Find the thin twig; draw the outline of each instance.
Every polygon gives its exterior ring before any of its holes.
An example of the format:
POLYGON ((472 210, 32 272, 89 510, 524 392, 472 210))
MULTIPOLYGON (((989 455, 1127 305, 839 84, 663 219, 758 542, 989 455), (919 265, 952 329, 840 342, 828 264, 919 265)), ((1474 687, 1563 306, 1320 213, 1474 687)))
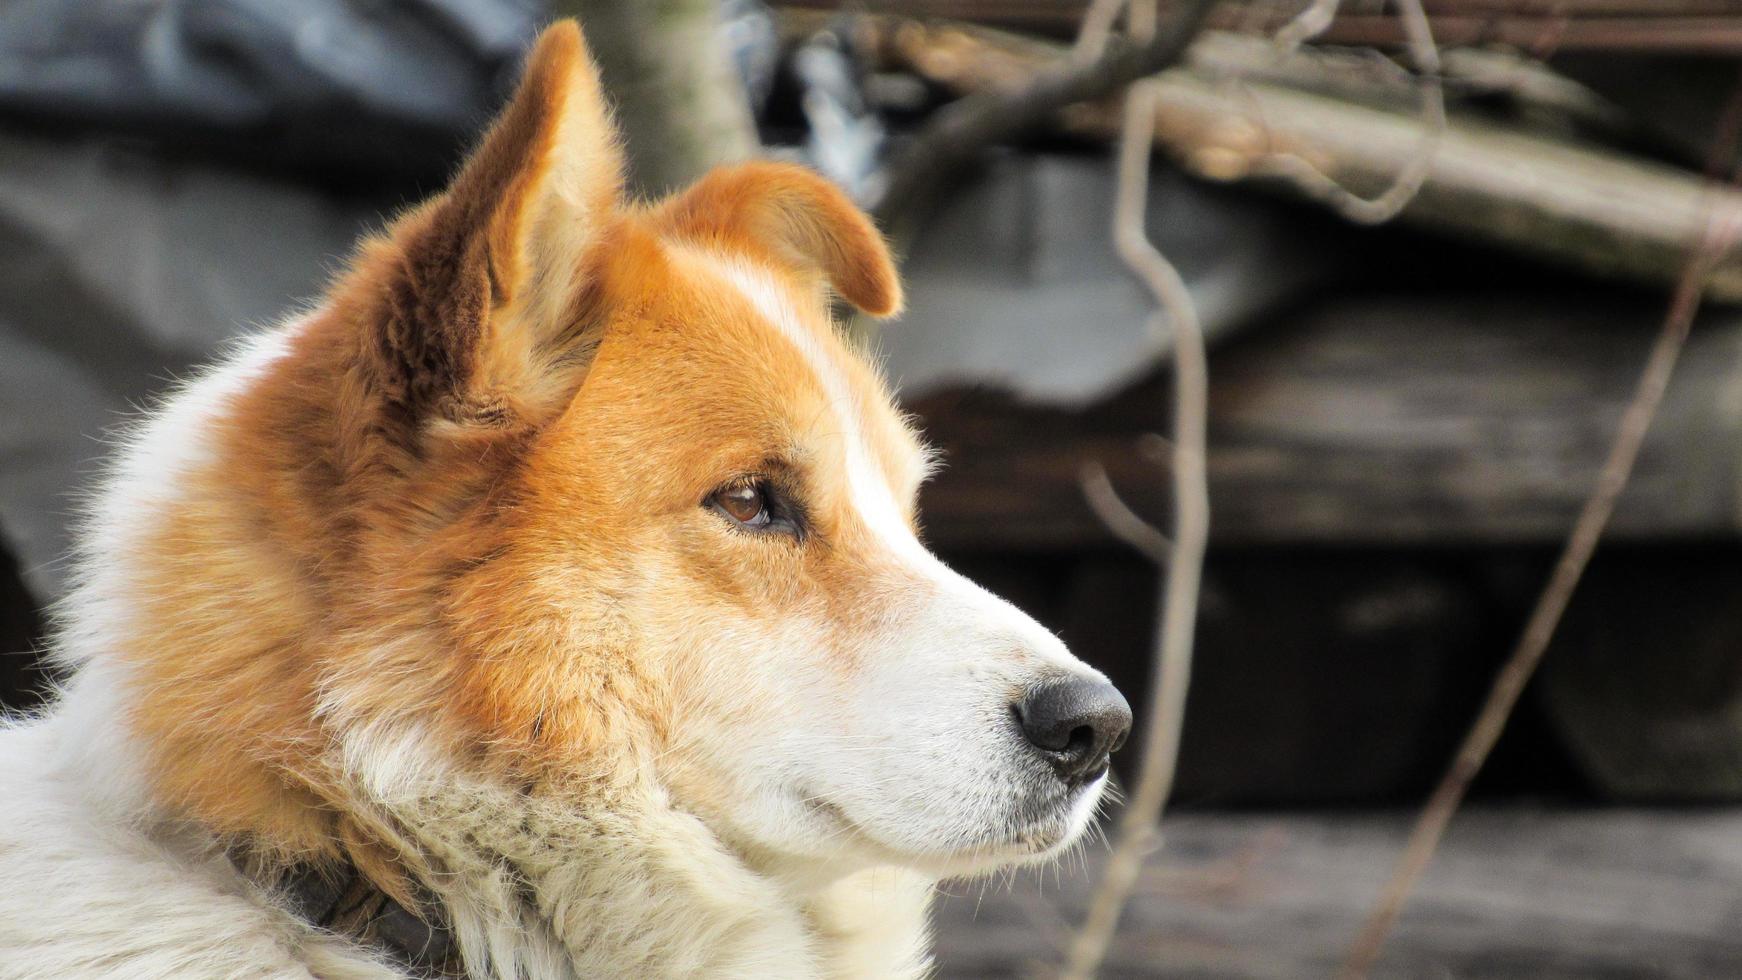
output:
POLYGON ((1077 64, 1089 64, 1103 56, 1119 13, 1126 7, 1126 0, 1092 0, 1084 15, 1070 56, 1077 64))
POLYGON ((1155 36, 1158 19, 1157 0, 1147 0, 1143 3, 1136 0, 1130 0, 1126 3, 1127 27, 1127 34, 1140 42, 1147 42, 1155 36))
MULTIPOLYGON (((1447 127, 1440 57, 1421 0, 1396 0, 1410 56, 1415 68, 1420 88, 1422 133, 1414 153, 1396 173, 1389 186, 1375 197, 1364 198, 1346 189, 1302 155, 1286 151, 1272 151, 1251 164, 1251 173, 1286 180, 1307 196, 1329 206, 1350 222, 1369 225, 1383 224, 1396 216, 1416 197, 1429 176, 1447 127)), ((1306 42, 1324 32, 1336 15, 1340 0, 1316 0, 1275 34, 1274 42, 1280 62, 1290 57, 1306 42)))
MULTIPOLYGON (((1345 980, 1361 980, 1368 975, 1413 888, 1433 858, 1441 838, 1474 779, 1500 737, 1521 694, 1538 667, 1628 481, 1640 449, 1664 395, 1702 297, 1706 278, 1720 259, 1742 238, 1742 224, 1733 210, 1712 207, 1703 234, 1684 266, 1633 396, 1625 410, 1612 445, 1592 491, 1576 519, 1564 549, 1508 660, 1498 673, 1486 699, 1453 760, 1415 823, 1405 849, 1338 975, 1345 980)), ((1738 121, 1742 119, 1742 87, 1740 83, 1727 116, 1729 138, 1714 140, 1714 163, 1733 152, 1738 121)))
POLYGON ((957 171, 988 148, 1042 128, 1064 107, 1110 96, 1136 79, 1151 75, 1177 63, 1197 34, 1214 0, 1181 0, 1169 6, 1169 19, 1145 43, 1108 42, 1100 57, 1080 65, 1067 56, 1016 91, 986 91, 963 97, 936 112, 891 167, 889 184, 872 210, 887 229, 895 219, 918 213, 957 171))
POLYGON ((1155 295, 1171 327, 1176 400, 1172 443, 1175 528, 1165 572, 1157 665, 1152 680, 1140 775, 1120 822, 1117 841, 1095 891, 1084 923, 1071 944, 1062 976, 1068 980, 1089 980, 1103 961, 1144 860, 1159 842, 1158 823, 1173 784, 1190 671, 1202 566, 1209 525, 1206 455, 1207 355, 1194 303, 1178 271, 1150 242, 1144 225, 1150 158, 1159 95, 1152 80, 1133 84, 1127 96, 1121 141, 1114 237, 1119 255, 1155 295))
POLYGON ((1285 60, 1303 45, 1324 33, 1332 23, 1341 5, 1341 0, 1313 0, 1310 4, 1277 31, 1273 39, 1278 52, 1278 61, 1285 60))
POLYGON ((1172 544, 1164 533, 1137 514, 1124 501, 1113 486, 1104 467, 1092 461, 1084 464, 1079 475, 1083 496, 1093 512, 1110 533, 1160 566, 1165 567, 1169 561, 1172 544))

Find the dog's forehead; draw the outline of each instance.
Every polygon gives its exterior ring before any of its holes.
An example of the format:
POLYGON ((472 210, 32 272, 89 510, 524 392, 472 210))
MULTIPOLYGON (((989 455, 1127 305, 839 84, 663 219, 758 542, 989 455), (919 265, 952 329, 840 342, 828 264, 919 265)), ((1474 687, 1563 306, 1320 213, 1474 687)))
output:
POLYGON ((920 443, 895 409, 880 375, 839 336, 817 291, 748 256, 680 246, 673 249, 673 272, 686 280, 687 291, 706 300, 676 314, 681 318, 698 317, 707 322, 689 322, 693 343, 710 348, 713 359, 739 383, 723 385, 721 389, 750 402, 746 408, 800 413, 787 421, 804 428, 819 428, 844 439, 852 450, 863 455, 899 493, 909 491, 923 477, 926 461, 920 443))

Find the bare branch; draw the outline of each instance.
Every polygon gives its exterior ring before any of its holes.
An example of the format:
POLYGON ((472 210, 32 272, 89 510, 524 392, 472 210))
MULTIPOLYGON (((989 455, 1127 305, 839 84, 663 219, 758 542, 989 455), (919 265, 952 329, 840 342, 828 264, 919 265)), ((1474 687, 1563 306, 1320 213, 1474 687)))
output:
MULTIPOLYGON (((1734 211, 1713 204, 1702 237, 1688 257, 1633 396, 1623 414, 1614 440, 1593 488, 1573 526, 1564 549, 1511 654, 1498 673, 1486 699, 1447 770, 1418 817, 1405 848, 1338 976, 1347 980, 1367 977, 1417 881, 1427 868, 1452 817, 1500 737, 1521 694, 1538 667, 1626 485, 1649 428, 1666 391, 1713 268, 1742 238, 1742 222, 1734 211)), ((1740 83, 1712 154, 1714 167, 1733 152, 1738 125, 1742 125, 1742 87, 1740 83)))
POLYGON ((1209 525, 1206 454, 1207 392, 1207 356, 1194 304, 1179 273, 1151 243, 1144 227, 1150 158, 1158 99, 1156 83, 1149 79, 1132 85, 1127 97, 1119 158, 1119 181, 1113 232, 1119 255, 1157 298, 1171 327, 1176 398, 1172 454, 1176 533, 1168 551, 1157 662, 1152 680, 1140 775, 1120 822, 1118 839, 1094 894, 1084 924, 1070 946, 1062 976, 1071 980, 1089 980, 1103 961, 1144 860, 1159 843, 1158 822, 1173 784, 1190 673, 1202 565, 1209 525))
POLYGON ((1166 567, 1173 546, 1166 535, 1132 510, 1119 495, 1113 486, 1104 467, 1096 461, 1083 464, 1079 475, 1083 496, 1100 521, 1114 536, 1141 553, 1158 565, 1166 567))
POLYGON ((1082 64, 1091 63, 1102 56, 1112 35, 1112 28, 1119 14, 1126 6, 1126 0, 1092 0, 1085 12, 1070 56, 1075 63, 1082 64))
MULTIPOLYGON (((1390 221, 1414 199, 1432 171, 1434 159, 1447 126, 1439 53, 1421 0, 1396 0, 1412 61, 1419 76, 1422 130, 1416 149, 1383 192, 1372 198, 1364 198, 1344 188, 1305 157, 1285 150, 1270 152, 1253 163, 1251 173, 1290 181, 1302 193, 1329 206, 1350 222, 1372 225, 1390 221)), ((1301 45, 1326 30, 1335 16, 1340 0, 1316 0, 1275 35, 1279 62, 1293 55, 1301 45)), ((1269 133, 1261 118, 1256 123, 1269 133)))
POLYGON ((1273 39, 1278 51, 1280 60, 1292 55, 1299 47, 1324 33, 1335 18, 1342 0, 1313 0, 1308 6, 1277 31, 1273 39))
POLYGON ((986 91, 963 97, 935 113, 891 168, 890 185, 872 210, 887 229, 893 219, 920 210, 954 173, 988 147, 1013 139, 1045 126, 1058 111, 1070 105, 1107 97, 1134 81, 1176 64, 1197 34, 1214 0, 1182 0, 1169 6, 1170 18, 1145 43, 1110 42, 1095 60, 1077 65, 1068 56, 1033 78, 1025 87, 1014 91, 986 91))

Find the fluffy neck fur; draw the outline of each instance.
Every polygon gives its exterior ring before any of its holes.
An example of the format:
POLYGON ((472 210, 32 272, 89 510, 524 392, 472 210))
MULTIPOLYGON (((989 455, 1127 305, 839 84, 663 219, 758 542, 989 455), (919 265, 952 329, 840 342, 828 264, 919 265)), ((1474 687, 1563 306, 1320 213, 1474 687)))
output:
POLYGON ((643 787, 609 801, 520 795, 492 785, 449 783, 427 796, 382 804, 415 839, 421 880, 443 902, 472 974, 507 977, 668 976, 777 977, 897 977, 923 974, 929 880, 894 869, 867 870, 825 885, 757 872, 694 817, 671 805, 655 787, 643 787))

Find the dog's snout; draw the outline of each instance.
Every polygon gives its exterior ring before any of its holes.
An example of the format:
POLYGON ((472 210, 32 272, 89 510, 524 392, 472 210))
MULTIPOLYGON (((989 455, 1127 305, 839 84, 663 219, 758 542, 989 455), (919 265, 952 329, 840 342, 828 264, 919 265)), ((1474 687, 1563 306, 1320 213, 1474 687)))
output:
POLYGON ((1131 727, 1132 715, 1128 703, 1115 687, 1105 681, 1077 678, 1045 682, 1028 690, 1014 708, 1025 739, 1051 761, 1061 778, 1073 786, 1098 778, 1106 770, 1111 753, 1122 745, 1131 727))

